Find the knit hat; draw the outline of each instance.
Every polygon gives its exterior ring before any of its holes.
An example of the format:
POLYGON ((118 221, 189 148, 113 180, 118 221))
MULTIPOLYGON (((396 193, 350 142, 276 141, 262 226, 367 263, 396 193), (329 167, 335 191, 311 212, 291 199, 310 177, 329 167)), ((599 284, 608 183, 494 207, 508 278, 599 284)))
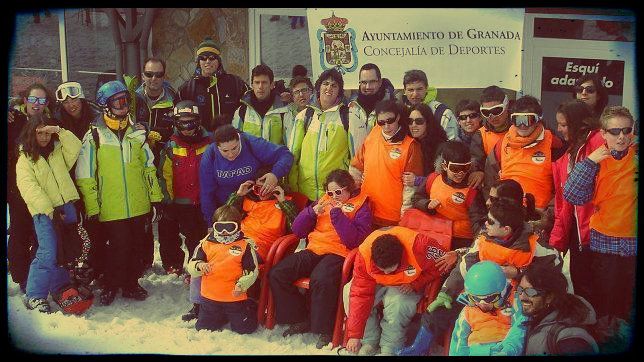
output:
POLYGON ((205 53, 211 53, 218 56, 221 54, 220 47, 214 42, 212 38, 208 37, 206 37, 198 46, 196 51, 196 55, 197 57, 205 53))

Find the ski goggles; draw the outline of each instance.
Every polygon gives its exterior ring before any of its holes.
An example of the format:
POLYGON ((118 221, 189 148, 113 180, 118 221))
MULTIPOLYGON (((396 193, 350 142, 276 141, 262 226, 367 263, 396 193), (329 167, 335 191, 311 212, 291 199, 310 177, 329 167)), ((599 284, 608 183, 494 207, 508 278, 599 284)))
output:
POLYGON ((469 300, 473 303, 479 303, 484 302, 490 304, 491 304, 495 303, 499 301, 501 297, 501 293, 494 293, 492 294, 483 296, 479 296, 468 294, 468 296, 469 300))
POLYGON ((454 173, 466 173, 470 171, 471 167, 471 162, 464 163, 460 163, 448 162, 447 166, 448 170, 454 173))
POLYGON ((377 120, 377 124, 380 126, 384 126, 386 124, 390 125, 396 122, 396 117, 392 117, 394 118, 390 118, 382 120, 377 120))
POLYGON ((541 119, 539 115, 535 113, 512 113, 510 117, 512 123, 517 127, 524 126, 529 127, 537 123, 541 119))
POLYGON ((326 193, 329 197, 333 197, 334 195, 339 196, 342 194, 343 190, 344 190, 347 188, 345 187, 341 188, 340 188, 333 191, 328 190, 326 193))
POLYGON ((408 119, 408 123, 409 125, 413 125, 414 123, 417 125, 422 125, 426 123, 426 121, 425 119, 421 117, 422 118, 410 118, 408 119))
POLYGON ((586 91, 587 94, 594 94, 596 91, 596 87, 592 86, 588 86, 584 87, 580 86, 575 86, 574 89, 575 93, 580 94, 586 91))
POLYGON ((213 224, 213 230, 218 234, 224 234, 231 235, 238 231, 239 229, 239 225, 237 222, 231 221, 218 221, 213 224))
POLYGON ((509 101, 507 96, 505 96, 502 104, 497 105, 490 107, 480 107, 480 113, 484 116, 482 117, 488 118, 492 116, 498 116, 502 114, 504 112, 508 105, 509 101))
POLYGON ((121 110, 129 106, 130 98, 130 97, 128 93, 123 93, 123 94, 119 96, 115 96, 109 99, 108 103, 110 107, 111 108, 117 110, 121 110))
POLYGON ((197 118, 192 118, 194 119, 186 120, 175 120, 174 124, 176 128, 180 131, 190 131, 198 128, 200 124, 199 119, 197 118))
POLYGON ((633 127, 627 127, 623 128, 614 128, 606 129, 604 130, 614 136, 618 136, 622 133, 624 133, 624 135, 628 135, 632 133, 633 129, 633 127))
POLYGON ((34 96, 28 96, 27 98, 27 102, 33 104, 45 105, 47 103, 47 99, 46 97, 42 98, 34 96))
POLYGON ((66 82, 59 85, 55 93, 56 99, 57 101, 62 102, 68 98, 75 99, 79 97, 81 98, 85 98, 82 89, 81 85, 77 82, 66 82))
POLYGON ((543 293, 542 292, 534 288, 524 288, 520 286, 517 286, 516 290, 518 295, 521 295, 523 292, 526 296, 531 297, 536 297, 543 293))

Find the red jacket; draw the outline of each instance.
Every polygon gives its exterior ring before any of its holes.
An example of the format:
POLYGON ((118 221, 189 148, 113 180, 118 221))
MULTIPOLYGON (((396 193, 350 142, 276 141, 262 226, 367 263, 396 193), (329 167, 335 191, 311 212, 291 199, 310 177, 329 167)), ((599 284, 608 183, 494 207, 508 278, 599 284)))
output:
MULTIPOLYGON (((568 202, 563 196, 563 189, 569 174, 569 160, 570 156, 567 152, 566 154, 553 163, 553 174, 555 194, 554 225, 549 240, 549 244, 559 250, 564 251, 573 246, 569 245, 570 236, 573 219, 573 212, 575 212, 577 221, 577 233, 582 246, 587 247, 590 240, 589 231, 589 223, 590 217, 593 213, 594 207, 591 202, 585 204, 580 206, 575 206, 568 202)), ((586 158, 591 153, 604 143, 604 141, 599 130, 594 130, 589 133, 586 141, 579 149, 576 156, 576 163, 581 161, 586 158)))
MULTIPOLYGON (((364 257, 358 252, 355 259, 349 299, 350 299, 350 306, 346 326, 348 338, 363 338, 365 325, 373 306, 377 281, 370 274, 367 269, 364 257)), ((413 248, 415 260, 419 265, 422 270, 419 276, 414 281, 410 283, 417 293, 423 293, 427 284, 441 275, 435 266, 435 260, 441 257, 445 252, 437 241, 425 235, 419 233, 414 240, 413 248)), ((410 263, 402 260, 397 270, 391 274, 403 273, 407 268, 410 263)), ((371 267, 371 273, 383 273, 373 265, 371 267)))

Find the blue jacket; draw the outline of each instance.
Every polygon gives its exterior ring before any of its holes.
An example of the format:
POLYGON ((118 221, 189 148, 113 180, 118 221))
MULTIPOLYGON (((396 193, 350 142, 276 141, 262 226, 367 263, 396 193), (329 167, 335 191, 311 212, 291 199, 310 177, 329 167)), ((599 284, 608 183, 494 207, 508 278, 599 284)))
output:
POLYGON ((200 199, 202 212, 207 225, 211 225, 213 212, 220 206, 225 204, 229 195, 237 190, 242 183, 255 178, 257 170, 263 166, 272 166, 271 172, 279 178, 287 175, 293 162, 293 156, 285 145, 279 146, 260 138, 243 133, 240 133, 241 150, 239 155, 232 161, 225 159, 219 151, 215 143, 209 145, 201 159, 199 180, 200 184, 200 199))

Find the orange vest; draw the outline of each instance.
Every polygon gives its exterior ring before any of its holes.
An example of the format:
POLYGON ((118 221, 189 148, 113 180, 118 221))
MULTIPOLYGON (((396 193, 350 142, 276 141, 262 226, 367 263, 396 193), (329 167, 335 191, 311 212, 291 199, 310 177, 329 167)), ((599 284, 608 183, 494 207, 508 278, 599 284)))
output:
POLYGON ((377 284, 388 286, 407 284, 411 283, 419 277, 422 270, 413 253, 413 246, 418 232, 401 226, 394 226, 378 229, 370 234, 359 247, 359 252, 363 257, 368 274, 375 280, 377 284), (388 274, 382 273, 372 262, 371 247, 376 238, 385 234, 390 234, 395 236, 402 242, 403 248, 403 252, 398 269, 394 273, 388 274))
POLYGON ((497 133, 486 129, 483 125, 479 130, 482 139, 482 143, 484 150, 486 156, 491 152, 496 144, 500 139, 504 137, 507 132, 507 129, 505 132, 497 133))
POLYGON ((516 149, 511 148, 507 145, 510 133, 514 138, 517 135, 516 126, 511 126, 508 132, 502 141, 500 150, 501 156, 501 179, 512 179, 520 183, 525 193, 531 193, 534 195, 537 208, 545 209, 548 205, 553 196, 552 155, 551 156, 552 136, 550 130, 545 130, 544 138, 534 146, 526 148, 516 149))
POLYGON ((286 234, 286 217, 278 205, 278 201, 274 199, 256 202, 246 197, 243 202, 243 211, 248 215, 241 221, 241 229, 245 236, 254 240, 257 247, 256 250, 263 260, 266 261, 270 247, 275 240, 286 234))
MULTIPOLYGON (((317 221, 314 230, 309 233, 307 249, 318 255, 331 254, 335 254, 344 257, 348 256, 349 250, 341 241, 340 238, 331 222, 330 211, 333 206, 331 202, 325 206, 321 215, 317 216, 317 221)), ((352 221, 357 211, 362 207, 368 196, 361 192, 359 195, 346 201, 341 207, 342 212, 352 221)), ((325 193, 318 202, 321 203, 327 202, 331 199, 325 193)))
POLYGON ((407 135, 402 142, 392 144, 386 141, 379 130, 372 131, 364 142, 365 151, 364 158, 364 166, 362 190, 370 197, 374 219, 383 219, 396 223, 400 220, 401 214, 403 186, 402 175, 408 162, 410 146, 414 140, 407 135))
POLYGON ((618 237, 637 237, 636 216, 638 193, 636 185, 638 176, 638 161, 635 150, 635 146, 631 146, 626 156, 621 160, 616 160, 611 157, 607 158, 600 162, 600 166, 595 185, 595 193, 592 201, 595 211, 590 218, 589 227, 607 236, 618 237))
POLYGON ((452 233, 454 237, 465 238, 473 238, 466 201, 469 194, 472 190, 470 187, 458 188, 453 187, 445 183, 441 175, 438 175, 431 184, 431 189, 428 188, 426 183, 426 193, 433 199, 439 200, 441 206, 435 209, 437 213, 448 219, 453 221, 452 228, 452 233))
MULTIPOLYGON (((507 307, 497 309, 490 313, 483 312, 477 306, 465 306, 463 310, 464 317, 470 326, 471 332, 468 338, 468 345, 481 344, 500 342, 506 337, 508 332, 511 327, 513 311, 509 308, 512 312, 508 313, 507 307)), ((514 293, 510 293, 507 304, 512 305, 512 302, 514 293)))
POLYGON ((238 296, 234 296, 232 292, 238 280, 242 275, 242 257, 249 244, 244 238, 228 244, 223 244, 216 242, 212 242, 205 239, 201 241, 201 246, 206 255, 206 260, 212 267, 211 272, 206 275, 203 275, 201 285, 201 295, 208 299, 220 302, 232 302, 246 300, 247 296, 246 293, 242 293, 238 296))
POLYGON ((488 240, 482 233, 477 239, 479 251, 479 258, 481 261, 485 260, 489 260, 494 262, 501 266, 506 265, 511 265, 520 268, 524 267, 530 264, 534 255, 536 249, 538 237, 536 234, 532 234, 528 239, 530 246, 530 251, 525 251, 513 249, 500 245, 492 240, 488 240))

